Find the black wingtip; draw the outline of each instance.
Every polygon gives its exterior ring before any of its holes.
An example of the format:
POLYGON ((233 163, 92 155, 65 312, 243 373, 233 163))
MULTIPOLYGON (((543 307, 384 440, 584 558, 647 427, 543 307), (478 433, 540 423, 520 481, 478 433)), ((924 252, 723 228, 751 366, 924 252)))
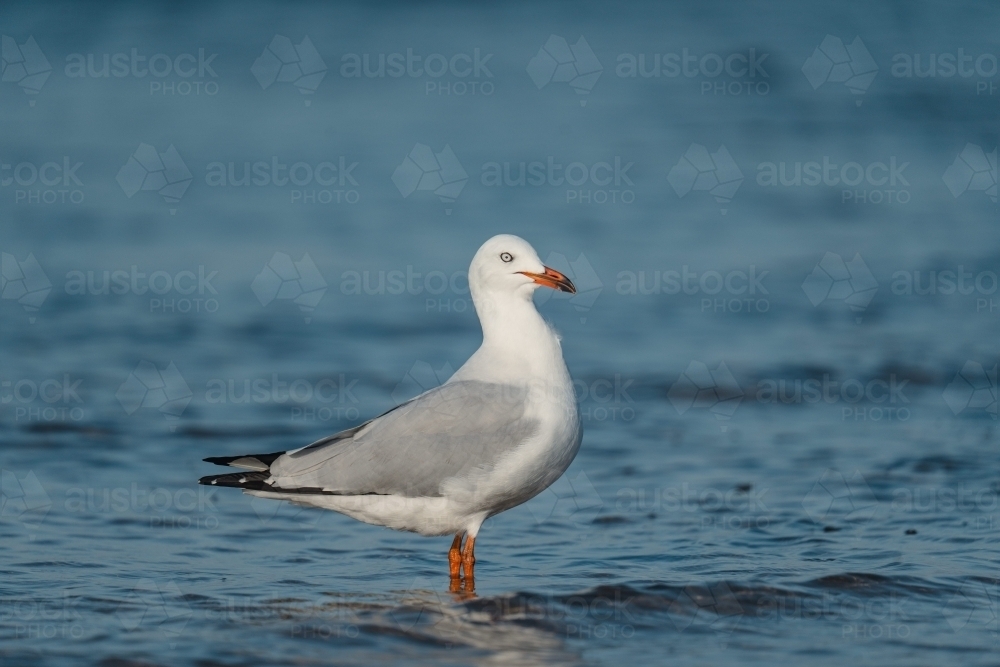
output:
MULTIPOLYGON (((199 485, 218 485, 219 480, 226 475, 214 475, 212 476, 207 476, 201 477, 198 481, 199 485)), ((222 484, 225 485, 229 484, 222 484)))
POLYGON ((202 485, 235 488, 254 491, 266 491, 280 493, 287 495, 382 495, 369 493, 344 493, 329 491, 318 487, 276 488, 271 486, 265 481, 270 477, 268 472, 251 471, 250 472, 232 473, 202 477, 198 483, 202 485))
MULTIPOLYGON (((202 459, 203 461, 217 465, 228 465, 229 462, 240 457, 210 457, 202 459)), ((202 479, 208 479, 207 477, 202 479)))
POLYGON ((208 476, 200 478, 198 484, 204 485, 256 490, 267 490, 270 488, 264 481, 266 478, 266 474, 258 472, 247 472, 243 473, 232 473, 220 475, 208 476))
POLYGON ((210 457, 203 459, 203 461, 217 465, 228 466, 234 461, 241 459, 254 459, 266 467, 268 467, 279 457, 286 453, 282 451, 265 454, 241 455, 236 456, 210 457))

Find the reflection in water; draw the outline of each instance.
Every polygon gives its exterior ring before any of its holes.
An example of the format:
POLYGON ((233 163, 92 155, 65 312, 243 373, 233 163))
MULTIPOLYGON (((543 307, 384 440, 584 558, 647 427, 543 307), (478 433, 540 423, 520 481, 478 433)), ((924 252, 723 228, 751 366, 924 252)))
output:
POLYGON ((499 665, 535 665, 539 664, 572 665, 581 663, 580 654, 567 648, 565 642, 566 637, 555 628, 526 613, 497 615, 488 611, 488 600, 478 599, 478 605, 467 604, 470 600, 469 594, 446 594, 427 589, 408 591, 399 601, 399 605, 387 614, 396 624, 401 633, 413 639, 490 651, 480 664, 499 665))
POLYGON ((485 652, 477 662, 490 665, 574 665, 582 663, 579 651, 567 646, 567 625, 549 620, 559 614, 543 606, 511 604, 513 597, 477 598, 474 594, 443 592, 430 588, 416 587, 404 591, 367 595, 323 593, 324 599, 313 604, 302 600, 280 599, 234 602, 221 605, 205 598, 200 601, 206 622, 218 625, 258 626, 270 632, 281 626, 292 638, 336 645, 349 644, 360 637, 387 637, 399 642, 440 649, 468 649, 485 652))

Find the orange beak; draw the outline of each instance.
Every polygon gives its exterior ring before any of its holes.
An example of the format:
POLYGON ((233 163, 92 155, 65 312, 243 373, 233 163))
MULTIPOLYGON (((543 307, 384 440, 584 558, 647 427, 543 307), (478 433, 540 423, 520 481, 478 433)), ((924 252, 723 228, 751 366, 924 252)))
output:
POLYGON ((548 267, 545 267, 544 273, 539 274, 528 272, 519 272, 533 280, 535 283, 564 292, 575 294, 577 290, 572 282, 566 276, 559 272, 548 267))

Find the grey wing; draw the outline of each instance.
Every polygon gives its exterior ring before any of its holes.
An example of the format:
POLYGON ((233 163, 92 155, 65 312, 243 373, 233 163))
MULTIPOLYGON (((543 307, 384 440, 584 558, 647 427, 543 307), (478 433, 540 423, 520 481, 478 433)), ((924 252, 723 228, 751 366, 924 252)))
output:
POLYGON ((487 470, 529 438, 538 428, 537 421, 526 418, 526 390, 512 386, 461 380, 435 388, 367 423, 282 456, 271 465, 272 485, 283 488, 319 488, 338 494, 387 494, 409 496, 439 496, 444 480, 487 470))

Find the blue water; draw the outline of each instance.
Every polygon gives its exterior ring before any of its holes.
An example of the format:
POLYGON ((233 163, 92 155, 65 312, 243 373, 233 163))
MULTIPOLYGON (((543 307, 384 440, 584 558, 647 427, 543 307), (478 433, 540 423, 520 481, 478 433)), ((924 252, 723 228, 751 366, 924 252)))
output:
POLYGON ((996 370, 1000 355, 1000 214, 995 200, 998 92, 996 5, 757 3, 344 6, 223 3, 106 6, 12 3, 3 11, 4 79, 0 84, 0 236, 4 281, 0 303, 0 662, 6 664, 620 664, 625 661, 691 664, 995 664, 1000 635, 1000 478, 996 370), (356 424, 447 378, 480 344, 463 274, 478 245, 497 232, 522 235, 581 288, 577 297, 538 294, 540 309, 561 333, 586 428, 581 452, 563 479, 535 500, 487 521, 478 541, 475 597, 449 594, 445 556, 449 542, 364 525, 341 516, 196 486, 205 456, 280 451, 356 424), (410 53, 413 73, 392 77, 391 64, 410 53))

